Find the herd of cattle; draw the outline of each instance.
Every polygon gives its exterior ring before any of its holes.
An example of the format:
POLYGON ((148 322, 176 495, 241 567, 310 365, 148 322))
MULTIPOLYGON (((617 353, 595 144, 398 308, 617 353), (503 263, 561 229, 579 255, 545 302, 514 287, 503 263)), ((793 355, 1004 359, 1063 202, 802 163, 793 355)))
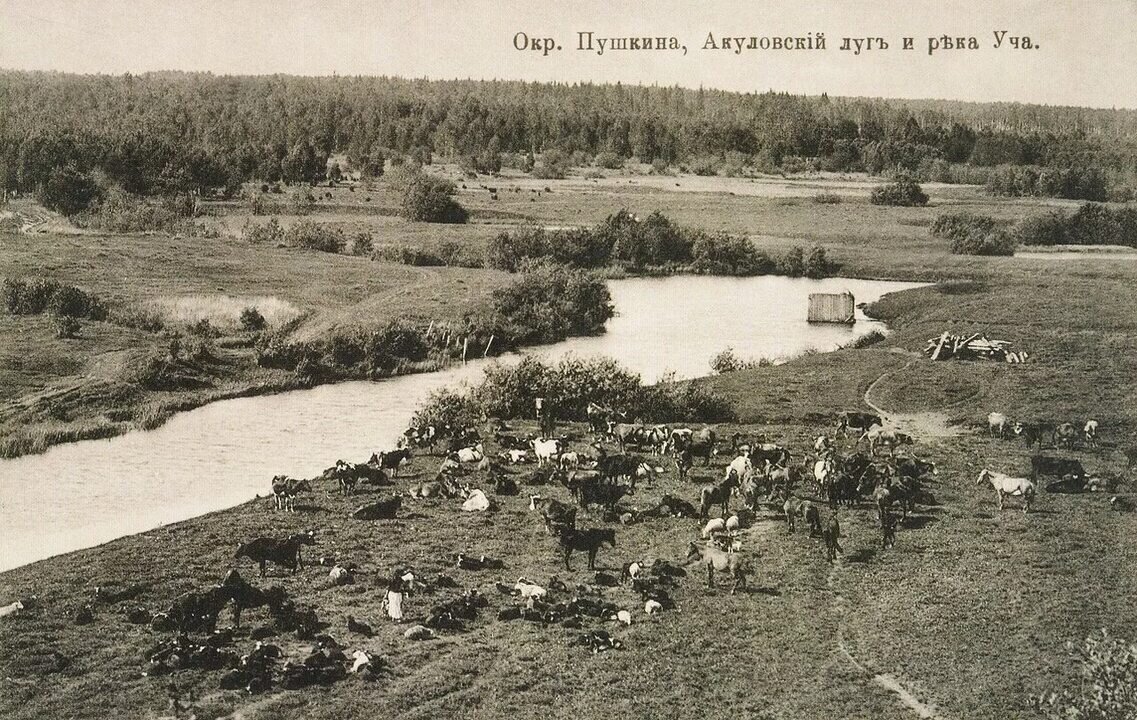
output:
MULTIPOLYGON (((672 595, 687 567, 697 566, 713 589, 716 571, 731 578, 730 593, 746 589, 751 570, 745 545, 760 514, 782 518, 791 535, 801 521, 830 563, 842 552, 840 515, 860 506, 872 508, 881 548, 892 549, 909 513, 938 503, 930 488, 938 481, 936 464, 913 453, 916 438, 885 426, 881 416, 863 412, 840 412, 830 433, 815 435, 807 446, 787 447, 764 436, 719 435, 719 430, 622 422, 600 406, 589 406, 589 435, 544 437, 521 434, 500 421, 487 421, 487 428, 411 427, 393 450, 375 453, 364 463, 338 461, 314 479, 272 478, 273 509, 289 513, 307 509, 298 502, 316 491, 337 492, 348 502, 363 487, 378 493, 349 514, 360 521, 398 518, 406 502, 461 500, 462 511, 486 512, 526 491, 529 510, 556 545, 558 559, 571 574, 573 553, 587 556, 587 582, 567 583, 553 576, 546 582, 495 582, 496 589, 511 598, 496 617, 588 631, 576 639, 596 652, 621 647, 621 641, 602 626, 609 622, 632 624, 632 612, 604 594, 615 588, 638 601, 648 616, 678 607, 672 595), (693 528, 687 551, 676 563, 625 556, 619 578, 596 565, 603 548, 616 548, 619 527, 678 519, 693 528), (437 471, 423 478, 423 456, 440 458, 437 471), (671 467, 676 480, 660 495, 656 483, 671 467), (404 472, 413 461, 416 473, 404 472)), ((151 613, 136 605, 124 605, 127 620, 180 634, 155 646, 148 673, 163 674, 190 667, 223 668, 222 686, 260 692, 274 685, 293 687, 331 682, 353 672, 376 673, 380 664, 363 649, 350 658, 326 632, 314 606, 296 604, 279 586, 261 590, 232 571, 218 584, 182 594, 165 612, 151 613), (258 644, 251 653, 236 657, 217 642, 215 628, 220 611, 231 604, 236 628, 243 610, 265 606, 272 620, 249 635, 258 644), (260 642, 283 631, 317 644, 300 659, 284 660, 279 647, 260 642), (184 635, 193 632, 212 633, 205 641, 190 643, 184 635)), ((1041 451, 1046 440, 1056 451, 1097 447, 1099 425, 1093 419, 1081 425, 1014 422, 1002 413, 990 413, 987 429, 992 438, 1021 438, 1034 449, 1029 478, 983 469, 976 481, 993 486, 1000 510, 1006 497, 1017 496, 1028 511, 1042 477, 1056 479, 1045 488, 1053 492, 1113 491, 1118 478, 1088 473, 1077 458, 1041 451)), ((476 587, 464 591, 452 577, 442 574, 419 588, 461 590, 460 594, 431 608, 423 622, 404 633, 410 639, 430 638, 437 631, 462 630, 491 604, 476 587)), ((234 562, 252 561, 263 578, 273 564, 294 574, 303 569, 302 548, 319 544, 317 533, 293 533, 283 537, 256 537, 239 545, 234 562)), ((465 572, 505 571, 505 562, 460 551, 453 568, 465 572)), ((325 556, 315 564, 333 566, 323 582, 328 586, 353 582, 360 566, 325 556)), ((371 637, 370 627, 348 616, 347 632, 371 637)), ((93 622, 93 605, 77 613, 76 623, 93 622)), ((1137 461, 1137 452, 1128 452, 1130 467, 1137 461)))

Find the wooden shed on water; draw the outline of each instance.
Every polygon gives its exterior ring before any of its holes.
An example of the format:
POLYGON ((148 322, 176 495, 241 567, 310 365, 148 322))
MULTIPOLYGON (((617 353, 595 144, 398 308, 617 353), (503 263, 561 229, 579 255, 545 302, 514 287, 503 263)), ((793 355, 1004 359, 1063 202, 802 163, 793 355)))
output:
POLYGON ((838 323, 851 324, 855 322, 855 300, 851 292, 847 291, 842 293, 810 293, 808 300, 808 311, 807 318, 808 322, 838 323))

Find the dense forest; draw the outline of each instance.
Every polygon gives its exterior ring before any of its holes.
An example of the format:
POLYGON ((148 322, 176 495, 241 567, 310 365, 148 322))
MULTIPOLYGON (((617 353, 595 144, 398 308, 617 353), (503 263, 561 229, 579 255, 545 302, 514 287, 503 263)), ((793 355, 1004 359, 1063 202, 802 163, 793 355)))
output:
MULTIPOLYGON (((743 94, 713 90, 613 85, 417 80, 377 77, 220 76, 170 72, 117 76, 0 72, 0 182, 10 190, 37 191, 64 165, 81 174, 97 171, 127 191, 138 195, 235 189, 247 179, 295 182, 323 179, 329 154, 345 154, 355 170, 375 169, 375 158, 490 157, 481 167, 519 160, 519 168, 532 167, 532 156, 554 150, 578 164, 629 158, 662 166, 713 161, 738 164, 765 172, 813 170, 917 173, 923 180, 989 182, 977 169, 1014 166, 1045 177, 1047 168, 1093 176, 1049 183, 1009 183, 1009 193, 1052 194, 1102 200, 1119 188, 1131 189, 1137 176, 1137 111, 999 104, 797 96, 781 93, 743 94)), ((999 181, 994 191, 1008 193, 1008 183, 999 181)))

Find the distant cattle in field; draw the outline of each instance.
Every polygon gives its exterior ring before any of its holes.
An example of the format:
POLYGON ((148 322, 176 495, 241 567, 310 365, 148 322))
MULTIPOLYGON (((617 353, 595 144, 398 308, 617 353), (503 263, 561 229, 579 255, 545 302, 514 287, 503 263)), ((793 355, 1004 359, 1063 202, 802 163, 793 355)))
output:
POLYGON ((1052 424, 1041 422, 1026 422, 1022 423, 1015 423, 1012 428, 1017 436, 1022 437, 1027 447, 1036 446, 1041 449, 1042 445, 1044 439, 1049 439, 1054 430, 1052 424))
POLYGON ((1091 447, 1097 447, 1097 436, 1099 425, 1097 420, 1090 419, 1086 423, 1083 430, 1086 444, 1091 447))
POLYGON ((1007 436, 1013 429, 1012 423, 1006 414, 995 412, 991 412, 988 416, 988 431, 991 436, 1003 438, 1007 436))
POLYGON ((1076 441, 1081 436, 1077 428, 1071 423, 1067 422, 1059 425, 1052 431, 1052 443, 1055 448, 1061 448, 1072 449, 1076 441))

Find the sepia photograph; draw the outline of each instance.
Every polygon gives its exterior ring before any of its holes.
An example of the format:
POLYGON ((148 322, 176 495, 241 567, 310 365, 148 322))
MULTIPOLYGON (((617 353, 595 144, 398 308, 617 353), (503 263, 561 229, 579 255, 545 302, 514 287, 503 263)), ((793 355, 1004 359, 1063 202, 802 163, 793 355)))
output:
POLYGON ((1137 720, 1137 0, 609 0, 0 0, 0 718, 220 720, 416 719, 1137 720))

